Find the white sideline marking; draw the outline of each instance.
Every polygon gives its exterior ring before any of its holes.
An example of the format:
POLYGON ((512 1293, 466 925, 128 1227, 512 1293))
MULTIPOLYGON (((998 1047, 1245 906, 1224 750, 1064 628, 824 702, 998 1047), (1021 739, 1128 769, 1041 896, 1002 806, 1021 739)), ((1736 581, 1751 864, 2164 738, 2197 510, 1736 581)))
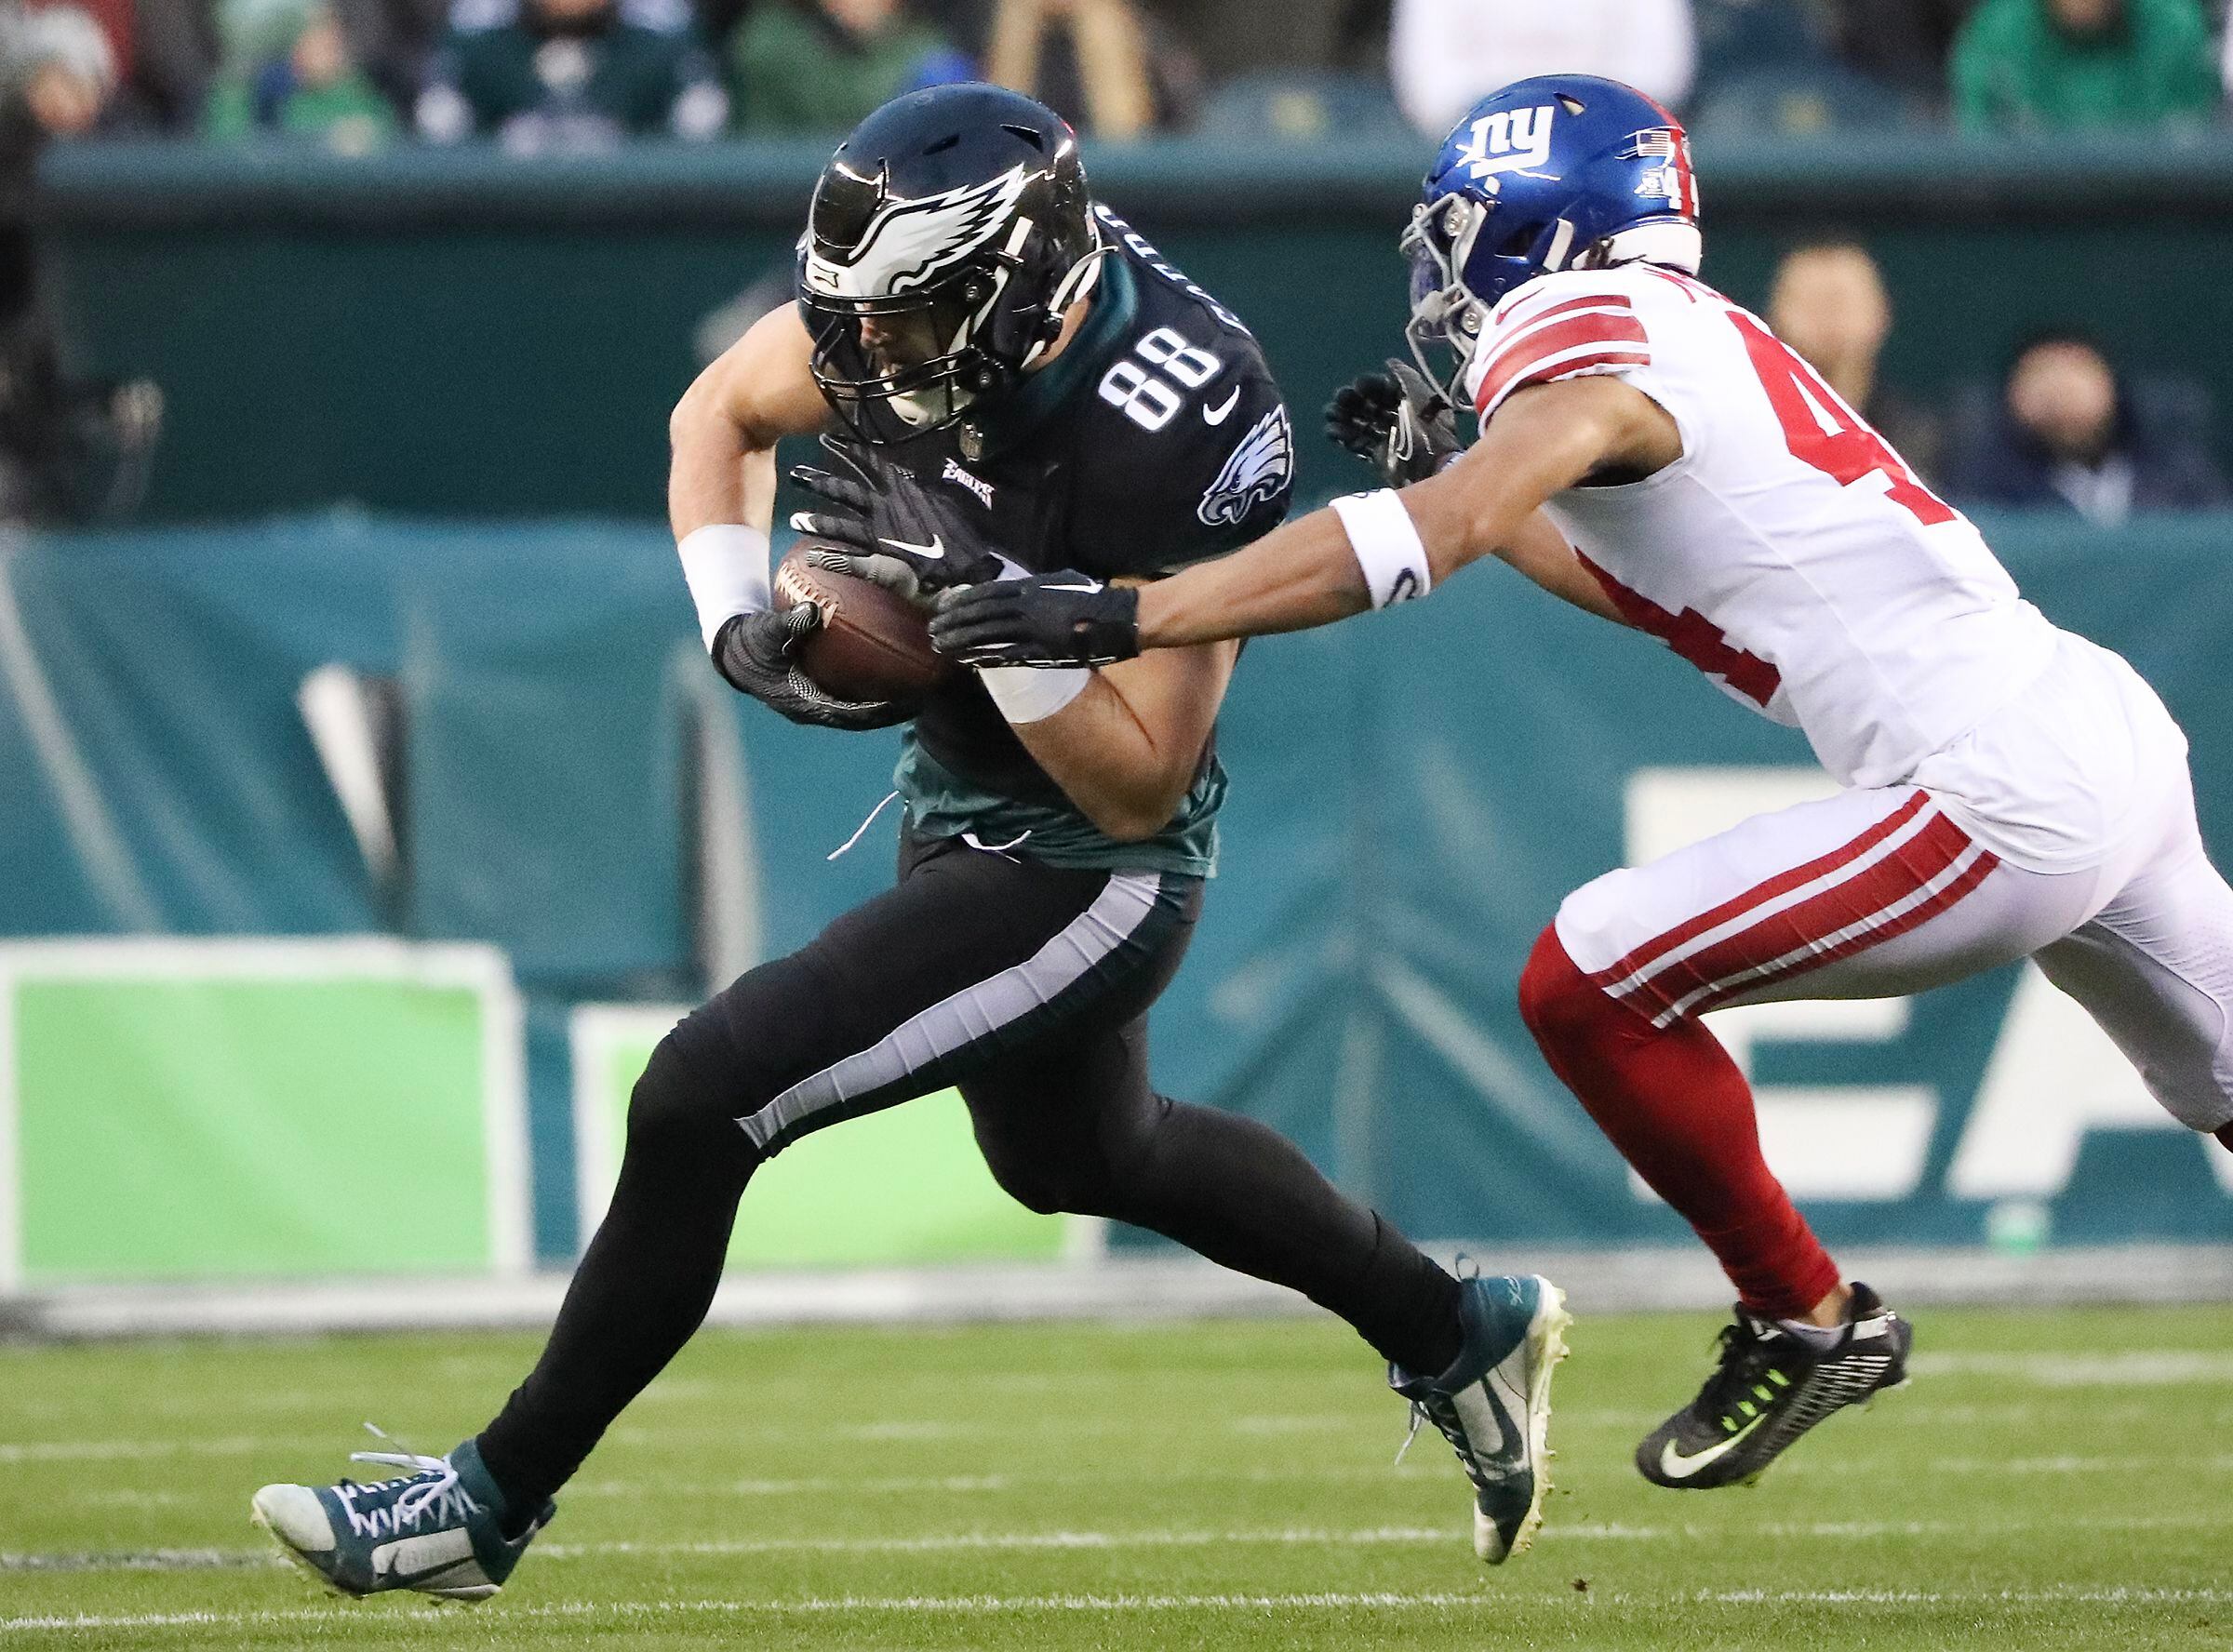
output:
POLYGON ((184 1455, 230 1456, 317 1445, 317 1436, 290 1437, 232 1436, 206 1439, 181 1439, 148 1441, 92 1440, 0 1444, 0 1464, 57 1461, 104 1460, 184 1455))
MULTIPOLYGON (((630 1555, 742 1556, 791 1552, 884 1554, 1000 1551, 1060 1551, 1256 1546, 1308 1546, 1462 1545, 1466 1534, 1456 1528, 1392 1525, 1349 1531, 1305 1528, 1228 1530, 1073 1531, 944 1534, 892 1539, 790 1537, 667 1542, 618 1541, 545 1545, 537 1552, 556 1560, 630 1555)), ((1832 1539, 2005 1534, 2067 1529, 2066 1520, 1839 1522, 1770 1522, 1749 1529, 1754 1537, 1832 1539)), ((1724 1526, 1589 1525, 1546 1526, 1539 1541, 1581 1540, 1645 1541, 1731 1536, 1724 1526)), ((2180 1513, 2107 1517, 2088 1523, 2096 1531, 2219 1528, 2233 1525, 2233 1510, 2221 1513, 2180 1513)))
MULTIPOLYGON (((1346 1531, 1308 1528, 1200 1530, 982 1532, 888 1539, 807 1537, 669 1541, 620 1540, 541 1544, 536 1552, 553 1562, 629 1556, 734 1557, 791 1553, 880 1555, 1007 1552, 1111 1552, 1126 1550, 1269 1546, 1357 1548, 1414 1545, 1462 1548, 1467 1538, 1463 1528, 1393 1525, 1346 1531)), ((1555 1547, 1565 1541, 1656 1542, 1748 1536, 1757 1539, 1852 1539, 2018 1534, 2067 1528, 2066 1521, 1918 1521, 1772 1522, 1733 1532, 1725 1527, 1593 1524, 1546 1527, 1540 1540, 1555 1547)), ((154 1551, 101 1554, 0 1554, 0 1571, 194 1570, 279 1561, 263 1550, 154 1551)), ((2088 1523, 2095 1532, 2221 1528, 2233 1525, 2233 1512, 2107 1517, 2088 1523)))
MULTIPOLYGON (((1033 1612, 1121 1613, 1202 1610, 1487 1610, 1507 1615, 1529 1605, 1562 1612, 1575 1610, 1562 1596, 1515 1596, 1478 1592, 1331 1592, 1328 1593, 1122 1595, 1059 1594, 1004 1596, 812 1596, 788 1600, 724 1600, 551 1604, 505 1609, 505 1620, 875 1613, 1018 1614, 1033 1612)), ((2233 1589, 2116 1587, 1954 1591, 1831 1590, 1821 1591, 1702 1590, 1673 1594, 1592 1591, 1592 1601, 1752 1605, 1764 1604, 1884 1605, 2216 1605, 2233 1603, 2233 1589)), ((0 1633, 191 1627, 245 1628, 350 1621, 355 1608, 338 1606, 285 1610, 51 1616, 0 1619, 0 1633)), ((360 1622, 400 1621, 458 1622, 455 1608, 406 1607, 354 1617, 360 1622)))
POLYGON ((2233 1382, 2233 1353, 2176 1349, 2133 1349, 2118 1352, 2062 1354, 2003 1352, 1924 1352, 1910 1357, 1909 1369, 1918 1376, 1985 1376, 2050 1388, 2150 1387, 2233 1382))
POLYGON ((132 1552, 0 1552, 0 1573, 31 1572, 187 1571, 259 1565, 268 1561, 285 1564, 276 1553, 210 1549, 161 1549, 132 1552))
MULTIPOLYGON (((740 1479, 710 1484, 696 1484, 605 1479, 570 1482, 567 1488, 570 1497, 652 1498, 765 1497, 895 1494, 930 1492, 944 1494, 1000 1492, 1014 1489, 1021 1482, 1017 1476, 996 1474, 976 1476, 898 1477, 849 1480, 834 1477, 786 1479, 740 1479)), ((1045 1484, 1067 1484, 1076 1476, 1048 1475, 1036 1477, 1045 1484)))
POLYGON ((1240 1531, 1150 1531, 1130 1532, 1069 1531, 944 1534, 899 1539, 782 1538, 701 1540, 682 1543, 619 1541, 540 1547, 537 1552, 566 1559, 624 1555, 690 1555, 729 1556, 789 1552, 859 1553, 913 1553, 966 1551, 1058 1551, 1266 1545, 1464 1544, 1467 1537, 1462 1529, 1393 1526, 1344 1532, 1307 1529, 1240 1531))
MULTIPOLYGON (((2076 1475, 2105 1473, 2146 1474, 2172 1469, 2220 1472, 2233 1471, 2233 1452, 2200 1457, 2093 1457, 2063 1456, 2000 1459, 1986 1458, 1951 1458, 1933 1459, 1930 1465, 1930 1474, 2076 1475)), ((1779 1475, 1787 1477, 1793 1473, 1843 1475, 1881 1473, 1881 1465, 1864 1461, 1814 1460, 1777 1465, 1779 1475)))
MULTIPOLYGON (((1072 1484, 1076 1476, 1060 1472, 952 1476, 748 1478, 712 1482, 686 1482, 620 1477, 587 1479, 568 1483, 568 1496, 579 1498, 705 1499, 722 1498, 841 1497, 917 1493, 987 1494, 1072 1484)), ((1176 1485, 1372 1484, 1442 1480, 1450 1472, 1443 1463, 1392 1465, 1379 1463, 1241 1470, 1200 1469, 1100 1470, 1097 1477, 1130 1484, 1176 1485)), ((2233 1472, 2233 1452, 2205 1456, 2040 1457, 1999 1459, 1986 1457, 1941 1458, 1931 1462, 1932 1474, 2042 1476, 2156 1472, 2170 1470, 2233 1472)), ((1802 1459, 1777 1464, 1778 1477, 1881 1474, 1881 1465, 1874 1460, 1802 1459)))
MULTIPOLYGON (((881 1444, 934 1444, 1030 1434, 1067 1438, 1136 1435, 1138 1425, 1127 1419, 1100 1416, 1073 1419, 1061 1417, 1005 1417, 980 1420, 942 1418, 898 1418, 809 1431, 773 1425, 683 1429, 670 1422, 649 1427, 639 1419, 616 1425, 606 1436, 607 1440, 649 1446, 670 1445, 681 1434, 702 1448, 708 1441, 796 1445, 804 1439, 881 1444)), ((1382 1406, 1353 1415, 1327 1413, 1237 1417, 1216 1426, 1243 1436, 1386 1429, 1400 1421, 1401 1413, 1382 1406)))

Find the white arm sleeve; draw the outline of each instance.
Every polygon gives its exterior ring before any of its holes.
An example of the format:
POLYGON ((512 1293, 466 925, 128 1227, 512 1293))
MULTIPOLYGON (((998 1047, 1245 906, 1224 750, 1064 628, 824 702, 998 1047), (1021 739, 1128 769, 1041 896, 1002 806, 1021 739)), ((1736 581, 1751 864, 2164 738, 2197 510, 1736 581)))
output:
POLYGON ((1426 551, 1405 504, 1394 489, 1384 489, 1373 492, 1338 497, 1330 505, 1342 523, 1368 585, 1374 609, 1424 596, 1431 588, 1431 576, 1426 551))
POLYGON ((709 525, 696 529, 682 540, 677 547, 686 580, 698 615, 702 635, 710 654, 722 625, 736 615, 763 611, 770 606, 768 534, 745 525, 709 525))

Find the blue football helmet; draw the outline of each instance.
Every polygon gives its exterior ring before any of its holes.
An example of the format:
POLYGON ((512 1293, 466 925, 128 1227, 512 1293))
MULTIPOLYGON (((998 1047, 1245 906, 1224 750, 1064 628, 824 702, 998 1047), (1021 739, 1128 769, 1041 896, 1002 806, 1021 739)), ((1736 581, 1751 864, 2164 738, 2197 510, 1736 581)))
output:
POLYGON ((1617 81, 1582 74, 1551 74, 1518 81, 1483 99, 1456 125, 1424 181, 1422 199, 1399 244, 1411 267, 1411 317, 1405 330, 1424 373, 1458 401, 1457 385, 1495 303, 1515 287, 1547 273, 1645 260, 1696 273, 1701 253, 1698 193, 1684 128, 1669 112, 1649 97, 1617 81))

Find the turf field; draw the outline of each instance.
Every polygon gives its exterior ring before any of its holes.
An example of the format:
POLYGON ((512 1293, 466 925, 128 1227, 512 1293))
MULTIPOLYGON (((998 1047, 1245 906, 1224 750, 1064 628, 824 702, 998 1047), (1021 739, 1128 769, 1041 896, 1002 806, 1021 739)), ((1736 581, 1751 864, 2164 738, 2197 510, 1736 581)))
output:
POLYGON ((1403 1418, 1362 1350, 1328 1321, 706 1335, 622 1422, 502 1598, 480 1608, 331 1601, 258 1548, 246 1499, 263 1479, 337 1476, 366 1417, 434 1451, 482 1420, 533 1353, 531 1338, 488 1336, 0 1349, 0 1646, 345 1647, 1357 1647, 2190 1648, 2233 1644, 2233 1309, 1922 1314, 1915 1384, 1812 1435, 1757 1489, 1678 1495, 1648 1487, 1627 1465, 1631 1446, 1702 1374, 1709 1318, 1584 1319, 1558 1390, 1558 1490, 1536 1551, 1494 1572, 1471 1560, 1461 1482, 1432 1431, 1394 1468, 1403 1418))

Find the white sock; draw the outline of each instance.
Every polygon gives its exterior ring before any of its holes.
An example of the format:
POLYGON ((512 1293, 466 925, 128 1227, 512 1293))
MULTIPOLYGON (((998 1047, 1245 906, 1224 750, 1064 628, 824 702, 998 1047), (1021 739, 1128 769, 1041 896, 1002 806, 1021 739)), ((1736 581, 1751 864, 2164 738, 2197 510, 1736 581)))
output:
POLYGON ((1834 1351, 1848 1328, 1843 1325, 1828 1326, 1817 1326, 1806 1321, 1785 1319, 1774 1322, 1780 1329, 1817 1352, 1825 1352, 1834 1351))

